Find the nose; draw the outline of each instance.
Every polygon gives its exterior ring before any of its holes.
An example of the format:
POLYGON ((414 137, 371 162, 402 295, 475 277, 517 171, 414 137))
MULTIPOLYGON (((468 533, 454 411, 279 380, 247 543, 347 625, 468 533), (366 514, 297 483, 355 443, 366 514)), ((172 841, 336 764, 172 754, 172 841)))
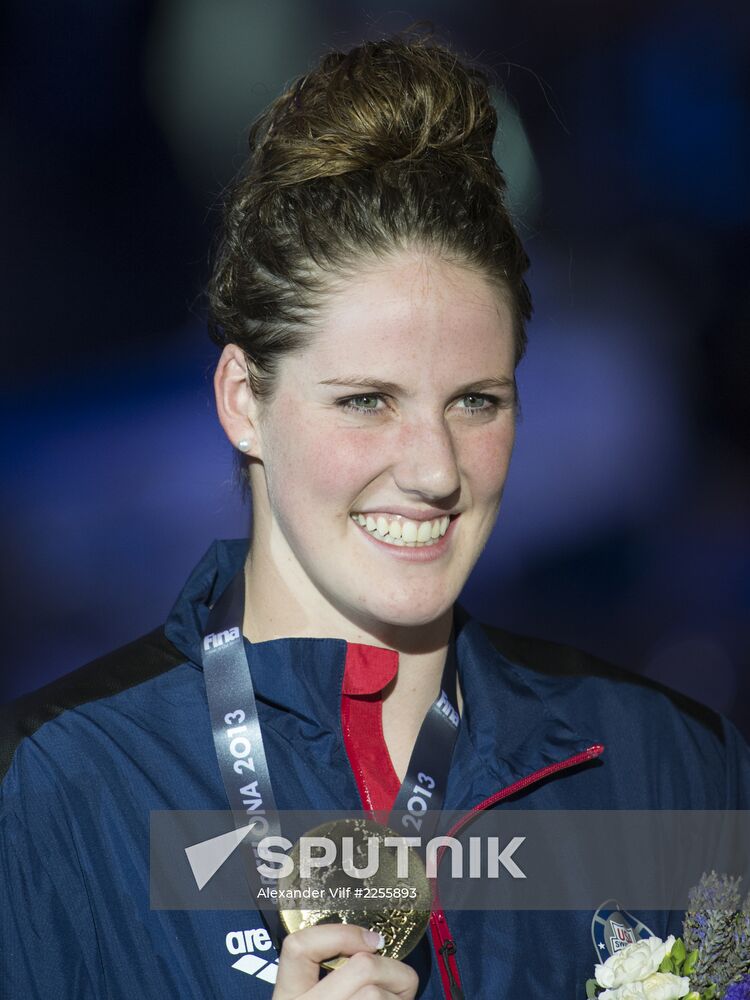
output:
POLYGON ((393 468, 395 482, 402 492, 432 501, 452 498, 460 489, 460 475, 455 441, 444 416, 441 414, 407 422, 403 425, 397 439, 397 453, 393 468))

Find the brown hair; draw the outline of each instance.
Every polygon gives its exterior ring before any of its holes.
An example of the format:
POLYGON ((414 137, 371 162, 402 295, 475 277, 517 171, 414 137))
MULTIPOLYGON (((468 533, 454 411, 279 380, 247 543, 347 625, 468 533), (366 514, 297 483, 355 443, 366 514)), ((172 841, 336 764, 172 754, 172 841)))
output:
MULTIPOLYGON (((228 193, 209 286, 209 333, 216 344, 237 343, 246 354, 251 385, 261 400, 272 393, 278 359, 305 344, 317 314, 337 281, 352 274, 368 259, 382 261, 399 250, 421 249, 476 271, 495 285, 510 307, 514 316, 515 360, 520 361, 526 346, 525 323, 531 312, 530 295, 523 276, 529 261, 504 204, 505 180, 491 153, 498 119, 490 98, 487 72, 464 61, 428 36, 406 37, 399 35, 325 55, 315 69, 296 80, 260 114, 249 132, 250 157, 228 193)), ((248 458, 239 456, 243 481, 248 458)))

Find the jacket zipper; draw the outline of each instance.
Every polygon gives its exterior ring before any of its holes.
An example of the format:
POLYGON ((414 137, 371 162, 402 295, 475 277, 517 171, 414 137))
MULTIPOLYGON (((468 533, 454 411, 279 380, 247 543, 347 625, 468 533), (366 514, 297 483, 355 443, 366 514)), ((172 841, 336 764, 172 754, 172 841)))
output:
POLYGON ((444 996, 449 1000, 463 1000, 464 996, 459 974, 455 958, 456 946, 451 934, 444 911, 440 908, 436 897, 430 917, 430 931, 435 951, 438 958, 438 968, 440 973, 444 996))
POLYGON ((600 744, 595 744, 583 751, 563 761, 552 764, 540 769, 487 797, 465 814, 449 830, 446 836, 452 836, 467 823, 479 812, 487 808, 525 788, 542 780, 550 775, 596 758, 603 752, 604 746, 600 744))
MULTIPOLYGON (((456 944, 452 937, 445 914, 440 905, 437 895, 435 895, 430 921, 430 931, 437 956, 445 1000, 465 1000, 455 956, 456 944)), ((544 767, 500 790, 487 797, 461 817, 448 831, 447 836, 452 836, 466 825, 478 813, 553 774, 597 758, 602 754, 605 747, 601 744, 595 744, 565 760, 544 767)), ((441 848, 438 852, 436 866, 440 864, 445 848, 441 848)))

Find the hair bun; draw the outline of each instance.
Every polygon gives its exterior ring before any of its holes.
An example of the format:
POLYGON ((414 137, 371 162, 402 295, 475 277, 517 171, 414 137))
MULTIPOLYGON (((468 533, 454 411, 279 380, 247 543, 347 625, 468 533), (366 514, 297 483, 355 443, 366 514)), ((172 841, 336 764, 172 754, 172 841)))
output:
MULTIPOLYGON (((227 192, 209 287, 209 330, 216 344, 238 343, 249 360, 248 379, 257 399, 269 399, 275 390, 280 359, 308 344, 339 281, 358 275, 362 268, 415 249, 481 275, 510 307, 515 363, 523 357, 531 300, 524 277, 529 261, 504 201, 505 182, 491 152, 498 121, 487 84, 491 74, 423 35, 405 39, 403 34, 358 46, 347 53, 329 52, 306 75, 298 78, 259 115, 249 132, 250 157, 227 192)), ((251 460, 243 457, 243 477, 251 460)))
POLYGON ((492 175, 493 184, 499 184, 492 157, 492 144, 498 120, 490 99, 486 73, 460 62, 448 49, 421 41, 407 41, 397 38, 365 43, 346 53, 337 52, 326 55, 314 72, 300 78, 273 103, 264 122, 258 122, 259 132, 250 137, 255 146, 257 179, 283 186, 392 163, 415 162, 430 154, 461 158, 464 169, 492 175))

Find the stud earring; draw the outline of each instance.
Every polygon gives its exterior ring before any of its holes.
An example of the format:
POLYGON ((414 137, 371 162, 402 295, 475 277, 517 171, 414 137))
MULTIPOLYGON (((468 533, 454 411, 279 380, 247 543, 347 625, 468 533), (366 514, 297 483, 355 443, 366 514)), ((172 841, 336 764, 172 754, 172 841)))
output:
POLYGON ((239 450, 244 452, 248 450, 250 446, 250 442, 246 439, 242 439, 237 442, 237 447, 239 450))

